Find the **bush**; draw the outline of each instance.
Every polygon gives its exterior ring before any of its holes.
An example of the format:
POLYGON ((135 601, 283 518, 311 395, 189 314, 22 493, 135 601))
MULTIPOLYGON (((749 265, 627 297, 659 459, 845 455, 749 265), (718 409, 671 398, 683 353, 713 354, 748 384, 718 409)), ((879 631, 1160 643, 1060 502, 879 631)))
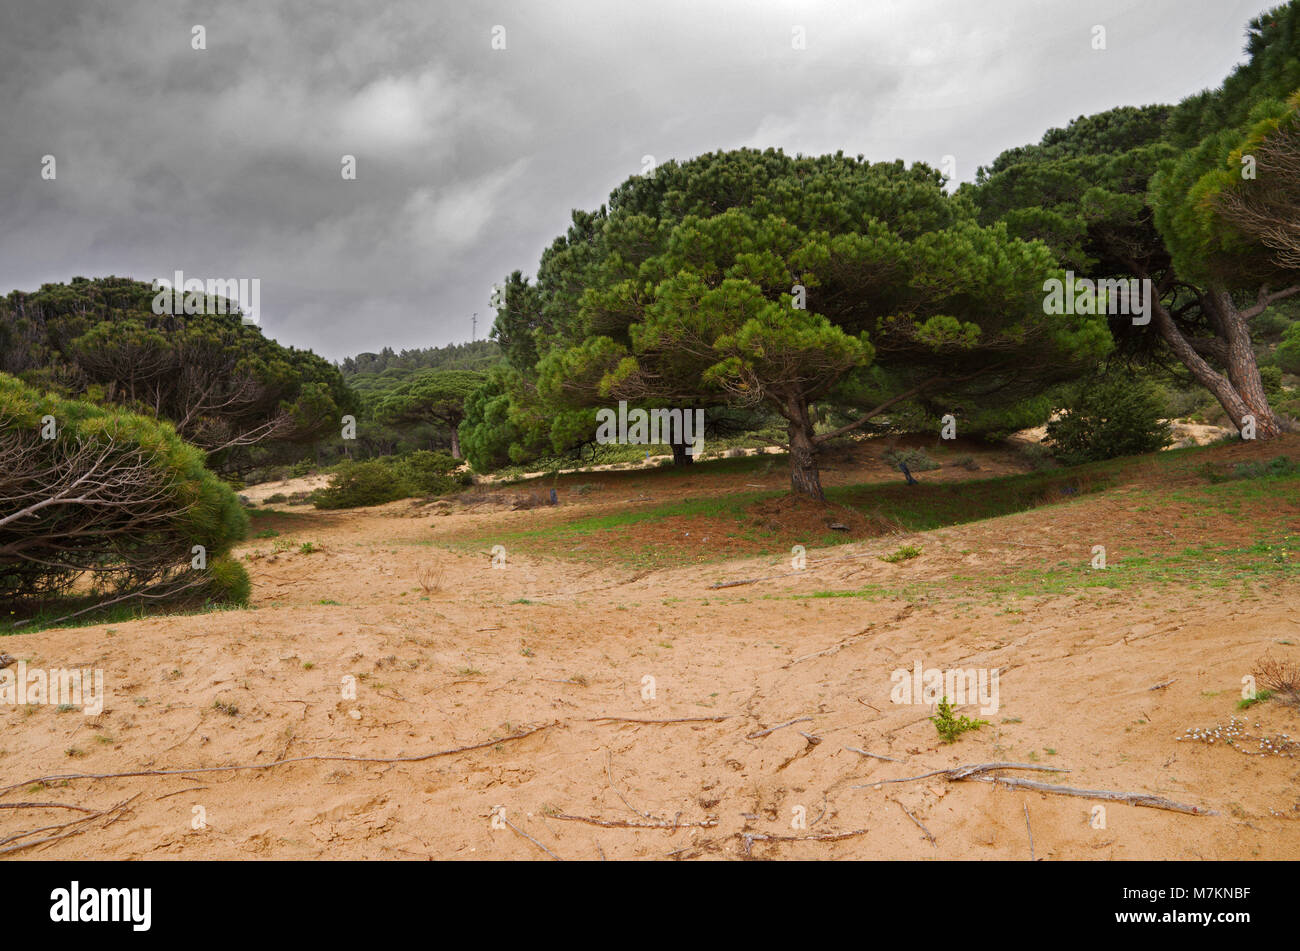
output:
POLYGON ((247 605, 251 592, 251 581, 243 564, 228 556, 222 556, 210 562, 208 583, 205 592, 207 599, 216 604, 247 605))
POLYGON ((1058 464, 1050 448, 1039 443, 1026 443, 1020 448, 1020 452, 1030 464, 1035 471, 1042 471, 1057 468, 1058 464))
POLYGON ((977 719, 973 720, 966 716, 955 717, 953 705, 945 695, 941 700, 938 707, 938 715, 929 718, 934 725, 941 739, 948 744, 954 743, 963 733, 976 730, 983 726, 988 725, 988 721, 977 719))
POLYGON ((468 484, 469 478, 468 473, 453 473, 460 463, 446 452, 415 451, 393 463, 395 470, 415 495, 441 495, 452 491, 460 485, 468 484))
POLYGON ((340 509, 377 505, 407 497, 410 493, 408 485, 390 464, 377 460, 363 462, 344 462, 332 476, 329 485, 312 493, 311 500, 316 509, 340 509))
POLYGON ((89 580, 85 598, 146 594, 155 599, 196 591, 204 582, 192 573, 193 546, 205 548, 207 571, 247 533, 248 518, 233 490, 205 467, 205 453, 183 441, 171 425, 117 409, 40 393, 9 376, 0 373, 0 498, 6 499, 0 527, 0 602, 21 603, 66 596, 84 574, 89 580), (41 430, 52 420, 55 438, 45 439, 41 430))
POLYGON ((1274 352, 1274 358, 1279 368, 1287 373, 1300 374, 1300 320, 1289 327, 1283 335, 1282 339, 1274 352))
POLYGON ((1278 365, 1265 365, 1259 367, 1261 381, 1266 397, 1272 405, 1284 398, 1282 383, 1283 369, 1278 365))
POLYGON ((1172 442, 1170 426, 1161 418, 1165 408, 1154 386, 1141 378, 1111 376, 1096 378, 1076 387, 1063 412, 1048 423, 1046 441, 1052 445, 1058 460, 1070 465, 1156 451, 1172 442))
POLYGON ((903 464, 907 465, 908 469, 913 472, 919 472, 939 469, 941 464, 935 461, 922 449, 905 449, 903 450, 889 450, 883 454, 884 460, 896 468, 903 464))

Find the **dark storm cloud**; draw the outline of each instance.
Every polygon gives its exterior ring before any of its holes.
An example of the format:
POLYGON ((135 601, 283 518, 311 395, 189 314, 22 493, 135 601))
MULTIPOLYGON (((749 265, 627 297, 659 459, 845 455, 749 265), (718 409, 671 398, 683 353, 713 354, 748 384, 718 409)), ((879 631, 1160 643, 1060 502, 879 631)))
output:
POLYGON ((1005 148, 1038 139, 1046 128, 1113 105, 1173 100, 1219 82, 1240 56, 1246 21, 1272 4, 1251 0, 923 2, 706 2, 700 0, 474 3, 386 2, 68 2, 7 3, 0 15, 0 293, 83 275, 259 277, 263 330, 278 339, 335 358, 367 349, 434 345, 468 339, 470 312, 479 313, 479 336, 490 326, 489 286, 516 267, 532 274, 541 249, 566 227, 571 207, 594 208, 649 155, 658 161, 743 145, 939 163, 951 155, 961 181, 1005 148), (340 158, 356 155, 358 180, 341 179, 340 158), (57 180, 41 180, 41 157, 57 158, 57 180), (191 29, 205 26, 207 50, 191 49, 191 29), (506 50, 491 49, 492 28, 505 26, 506 50), (1106 27, 1106 50, 1091 48, 1095 25, 1106 27), (795 26, 803 27, 807 49, 791 48, 795 26))

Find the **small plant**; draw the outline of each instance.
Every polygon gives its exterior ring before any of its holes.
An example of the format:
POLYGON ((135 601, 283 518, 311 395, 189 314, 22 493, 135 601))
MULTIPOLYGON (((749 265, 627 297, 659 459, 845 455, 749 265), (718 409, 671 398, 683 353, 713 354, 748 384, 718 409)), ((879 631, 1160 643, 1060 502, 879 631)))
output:
POLYGON ((314 662, 307 661, 309 662, 304 662, 302 666, 304 670, 310 670, 314 668, 314 662))
POLYGON ((311 542, 305 542, 300 545, 299 550, 299 554, 311 554, 320 550, 311 542))
POLYGON ((1300 664, 1280 660, 1267 656, 1257 661, 1252 673, 1259 685, 1264 689, 1256 694, 1267 692, 1272 696, 1277 695, 1287 703, 1293 706, 1300 706, 1300 664))
POLYGON ((1256 704, 1266 702, 1272 699, 1274 695, 1273 691, 1266 689, 1257 692, 1253 697, 1240 699, 1237 703, 1237 709, 1242 710, 1248 709, 1256 704))
POLYGON ((227 703, 217 699, 213 704, 213 709, 232 717, 238 715, 238 707, 232 703, 227 703))
POLYGON ((923 549, 919 547, 911 545, 907 545, 902 547, 892 554, 885 556, 881 556, 881 560, 890 563, 897 563, 918 557, 923 553, 923 549))
POLYGON ((417 575, 417 580, 421 588, 426 595, 431 595, 439 590, 442 584, 444 573, 444 569, 436 569, 432 567, 426 567, 421 569, 417 575))
POLYGON ((972 720, 966 716, 955 717, 953 707, 945 695, 941 700, 938 707, 938 715, 929 718, 934 724, 939 735, 944 742, 951 744, 961 735, 966 732, 977 730, 984 725, 988 725, 988 721, 976 719, 972 720))
POLYGON ((57 713, 65 713, 75 711, 75 706, 67 703, 57 705, 56 710, 57 713))

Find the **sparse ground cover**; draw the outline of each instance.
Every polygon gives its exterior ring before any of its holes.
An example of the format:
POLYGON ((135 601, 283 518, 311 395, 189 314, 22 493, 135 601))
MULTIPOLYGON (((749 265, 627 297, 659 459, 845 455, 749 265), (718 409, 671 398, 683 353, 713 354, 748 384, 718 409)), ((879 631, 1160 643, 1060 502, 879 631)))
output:
POLYGON ((1300 799, 1295 792, 1297 709, 1279 693, 1243 706, 1242 681, 1265 658, 1300 661, 1300 479, 1273 459, 1300 460, 1297 436, 1264 447, 1236 444, 1029 474, 1014 457, 974 450, 979 470, 945 465, 909 491, 869 445, 831 468, 831 510, 861 517, 846 534, 794 509, 774 511, 785 472, 742 458, 679 473, 657 470, 572 475, 553 480, 562 504, 513 509, 512 497, 535 487, 472 490, 450 506, 410 500, 333 513, 292 505, 254 516, 252 538, 234 550, 254 580, 249 609, 116 619, 16 633, 0 640, 2 652, 31 666, 103 668, 108 697, 98 717, 45 704, 0 707, 0 802, 60 803, 56 808, 0 810, 0 838, 31 844, 31 830, 85 816, 68 837, 8 854, 23 856, 518 858, 566 858, 1027 858, 1026 805, 1039 858, 1289 858, 1300 848, 1300 799), (891 675, 915 666, 999 670, 998 710, 958 702, 952 717, 988 722, 943 741, 934 722, 937 703, 893 704, 891 675), (1016 778, 1075 788, 1148 795, 1199 810, 1194 814, 1008 786, 1016 778), (674 536, 680 519, 729 527, 736 554, 719 557, 674 536), (988 762, 1021 762, 1027 769, 910 777, 988 762), (904 491, 928 492, 932 521, 918 521, 904 491), (790 545, 806 547, 805 569, 792 568, 790 545), (1106 568, 1092 568, 1094 545, 1106 546, 1106 568), (503 569, 492 568, 491 545, 504 546, 503 569), (746 526, 757 510, 779 527, 746 526), (192 828, 193 807, 203 806, 207 828, 192 828))

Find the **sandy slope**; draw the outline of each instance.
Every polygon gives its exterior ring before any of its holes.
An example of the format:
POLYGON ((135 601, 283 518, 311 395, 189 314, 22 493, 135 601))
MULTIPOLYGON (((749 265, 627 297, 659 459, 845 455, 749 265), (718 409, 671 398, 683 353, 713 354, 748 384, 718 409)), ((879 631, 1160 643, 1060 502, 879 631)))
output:
MULTIPOLYGON (((1297 585, 1201 591, 1175 586, 978 604, 934 596, 911 599, 790 598, 827 589, 962 577, 999 579, 1018 566, 1085 559, 1100 540, 1114 557, 1159 543, 1183 547, 1233 531, 1232 525, 1157 505, 1162 486, 1131 486, 1018 515, 927 533, 922 558, 894 566, 875 557, 900 545, 896 536, 810 553, 803 573, 768 558, 646 573, 509 554, 501 571, 483 554, 451 552, 438 542, 468 529, 509 530, 569 517, 585 500, 526 512, 488 505, 440 516, 406 502, 355 512, 307 514, 277 527, 321 551, 272 553, 272 539, 248 542, 257 608, 6 637, 3 650, 42 667, 101 666, 110 696, 102 716, 0 706, 0 786, 50 774, 192 769, 306 756, 404 758, 473 745, 547 726, 521 739, 415 762, 308 761, 267 769, 60 782, 6 792, 0 802, 55 802, 102 808, 136 796, 118 820, 90 819, 82 833, 17 853, 17 857, 549 858, 690 858, 1029 858, 1026 804, 1037 858, 1290 858, 1300 853, 1300 765, 1294 756, 1249 756, 1225 747, 1177 740, 1189 729, 1229 721, 1243 676, 1263 652, 1300 656, 1297 585), (945 747, 926 718, 931 708, 890 703, 890 672, 920 659, 928 667, 1001 667, 1000 707, 989 726, 945 747), (1144 792, 1218 811, 1214 817, 1108 803, 1104 829, 1091 824, 1093 801, 936 778, 874 787, 878 781, 996 759, 1058 767, 1071 772, 1007 774, 1089 788, 1144 792), (747 842, 744 835, 814 836, 865 830, 842 840, 747 842), (656 724, 601 720, 606 717, 654 720, 727 716, 721 721, 656 724), (712 581, 772 576, 755 584, 713 591, 712 581), (565 819, 560 815, 668 828, 618 828, 565 819), (357 677, 356 700, 342 698, 340 682, 357 677), (756 738, 749 735, 796 718, 811 718, 756 738), (655 677, 655 699, 643 699, 643 677, 655 677), (796 807, 806 811, 807 829, 791 828, 796 807), (207 828, 192 828, 196 806, 205 810, 207 828), (496 806, 510 825, 492 828, 496 806), (868 759, 847 746, 899 760, 868 759)), ((0 812, 0 837, 82 817, 68 810, 13 809, 0 812)), ((1247 712, 1252 730, 1300 736, 1297 714, 1273 702, 1247 712)), ((678 492, 715 491, 702 477, 678 492)), ((1300 531, 1300 500, 1276 499, 1293 510, 1300 531)), ((737 485, 782 481, 737 475, 737 485)))

